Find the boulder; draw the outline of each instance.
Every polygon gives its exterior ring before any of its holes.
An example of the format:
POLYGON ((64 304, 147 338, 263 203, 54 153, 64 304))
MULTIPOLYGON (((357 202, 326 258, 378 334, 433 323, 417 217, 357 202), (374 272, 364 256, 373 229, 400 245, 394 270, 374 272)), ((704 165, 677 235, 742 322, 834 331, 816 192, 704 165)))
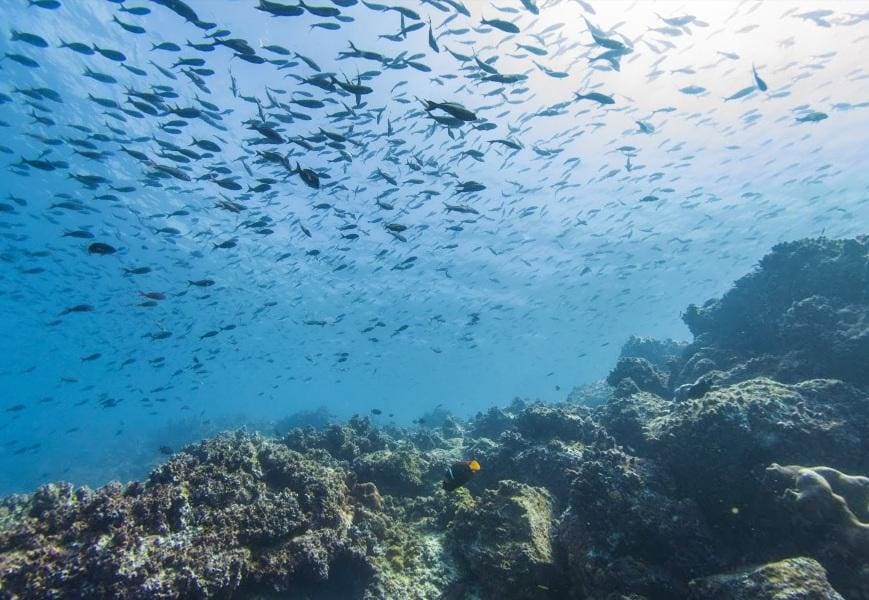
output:
POLYGON ((557 527, 557 546, 570 581, 568 598, 620 597, 633 594, 652 599, 678 598, 687 595, 687 582, 693 577, 710 571, 719 565, 715 544, 701 512, 691 499, 680 496, 666 470, 652 461, 629 456, 618 450, 587 451, 572 484, 569 505, 557 527))
POLYGON ((823 568, 818 562, 810 558, 791 558, 760 566, 743 569, 730 573, 712 576, 694 580, 690 583, 691 598, 697 600, 844 600, 842 596, 830 586, 823 568))
POLYGON ((760 261, 756 270, 738 280, 722 298, 707 301, 702 307, 690 305, 682 316, 695 338, 674 367, 671 385, 675 387, 695 381, 698 376, 713 369, 727 372, 747 360, 765 357, 746 373, 746 378, 764 375, 789 383, 814 378, 837 378, 859 386, 869 384, 869 315, 869 235, 854 239, 834 240, 819 238, 779 244, 760 261))
POLYGON ((556 571, 552 543, 552 500, 547 490, 505 479, 494 489, 484 490, 473 507, 465 507, 459 510, 448 531, 448 544, 467 579, 480 589, 482 597, 512 600, 540 598, 545 590, 550 588, 556 571))

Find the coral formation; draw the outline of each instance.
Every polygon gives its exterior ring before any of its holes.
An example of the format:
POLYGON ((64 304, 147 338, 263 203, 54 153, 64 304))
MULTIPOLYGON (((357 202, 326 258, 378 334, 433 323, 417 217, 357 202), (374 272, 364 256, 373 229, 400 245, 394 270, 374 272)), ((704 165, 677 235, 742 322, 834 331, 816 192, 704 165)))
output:
POLYGON ((373 571, 364 551, 364 540, 349 529, 352 509, 343 471, 253 436, 241 434, 212 439, 190 447, 153 472, 146 484, 110 484, 94 492, 65 485, 45 485, 30 497, 17 499, 13 509, 22 512, 20 521, 0 534, 0 570, 3 574, 3 593, 27 597, 43 597, 48 594, 70 597, 154 597, 209 596, 264 590, 300 591, 319 584, 340 585, 329 577, 335 570, 350 573, 363 585, 373 571))
POLYGON ((107 485, 95 491, 58 483, 0 501, 0 598, 269 597, 391 599, 537 598, 662 600, 683 599, 803 598, 865 600, 869 597, 869 392, 866 315, 869 304, 867 240, 811 240, 780 245, 721 299, 688 310, 684 317, 696 336, 690 345, 636 338, 629 340, 608 382, 574 389, 567 401, 556 405, 518 399, 463 421, 439 407, 412 429, 378 426, 358 415, 344 424, 302 421, 280 438, 266 438, 241 432, 214 438, 184 448, 140 483, 107 485), (476 457, 483 469, 465 486, 447 494, 439 483, 448 464, 476 457))
POLYGON ((659 370, 668 371, 670 366, 681 356, 688 344, 670 339, 662 340, 647 337, 631 336, 623 345, 621 349, 620 358, 632 357, 646 360, 659 370))
POLYGON ((834 378, 860 385, 869 383, 869 314, 869 235, 854 239, 834 240, 819 238, 779 244, 761 260, 757 269, 739 280, 721 299, 708 301, 701 307, 690 305, 682 317, 695 338, 673 370, 674 385, 690 383, 709 370, 727 371, 752 359, 756 361, 746 378, 766 375, 786 383, 816 378, 834 378))
POLYGON ((622 357, 608 376, 606 381, 613 387, 618 387, 624 380, 629 379, 638 390, 647 392, 664 397, 669 395, 666 375, 662 374, 652 363, 644 358, 630 357, 622 357))

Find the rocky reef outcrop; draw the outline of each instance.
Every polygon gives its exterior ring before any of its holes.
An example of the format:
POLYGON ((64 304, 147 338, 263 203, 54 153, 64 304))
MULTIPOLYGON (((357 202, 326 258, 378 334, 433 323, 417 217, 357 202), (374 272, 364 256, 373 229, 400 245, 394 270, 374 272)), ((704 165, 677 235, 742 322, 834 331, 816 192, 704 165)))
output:
POLYGON ((296 428, 271 439, 239 431, 188 446, 152 472, 146 481, 91 490, 58 483, 0 501, 0 598, 263 598, 457 600, 469 598, 603 600, 869 599, 869 391, 866 320, 869 301, 869 240, 811 240, 779 245, 723 297, 684 313, 695 338, 691 344, 632 338, 605 383, 574 389, 565 403, 547 404, 519 399, 462 421, 439 409, 416 428, 378 427, 365 417, 296 428), (483 468, 464 488, 444 493, 439 482, 448 464, 475 457, 483 468))
POLYGON ((725 382, 759 376, 767 376, 786 383, 818 378, 838 379, 860 386, 869 384, 869 307, 869 235, 854 239, 834 240, 819 238, 779 244, 760 261, 756 270, 740 279, 722 298, 708 301, 701 306, 690 305, 682 316, 695 338, 672 369, 673 387, 692 383, 709 371, 719 371, 718 378, 725 382))
POLYGON ((842 596, 829 585, 824 568, 816 561, 808 558, 798 557, 756 567, 747 568, 736 572, 713 576, 692 581, 690 585, 692 597, 701 600, 842 600, 842 596))
POLYGON ((484 490, 472 503, 466 503, 456 514, 448 529, 447 537, 448 543, 464 575, 464 579, 469 590, 476 588, 482 597, 538 598, 556 573, 553 545, 553 500, 545 488, 534 487, 511 480, 501 480, 496 488, 484 490))

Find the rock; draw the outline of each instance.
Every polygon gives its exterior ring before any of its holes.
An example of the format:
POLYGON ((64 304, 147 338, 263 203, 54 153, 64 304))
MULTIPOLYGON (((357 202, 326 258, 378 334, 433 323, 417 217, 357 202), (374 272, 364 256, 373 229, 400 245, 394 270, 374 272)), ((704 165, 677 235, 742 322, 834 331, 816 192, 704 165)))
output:
POLYGON ((331 456, 341 460, 352 460, 362 454, 390 448, 390 441, 383 431, 373 426, 369 418, 355 415, 344 425, 335 424, 320 430, 309 428, 302 429, 298 428, 292 430, 281 440, 286 446, 301 453, 311 449, 319 449, 327 451, 331 456))
MULTIPOLYGON (((793 463, 827 463, 858 471, 867 470, 869 457, 866 452, 869 421, 869 397, 838 381, 818 380, 788 385, 760 378, 711 391, 701 398, 673 404, 671 411, 653 416, 643 425, 647 452, 668 466, 683 493, 690 494, 698 501, 713 525, 732 531, 735 524, 731 516, 734 508, 741 510, 744 523, 746 506, 763 490, 764 467, 774 461, 793 463)), ((749 537, 743 537, 743 542, 753 545, 749 537)))
POLYGON ((701 398, 712 389, 714 378, 707 376, 701 376, 693 383, 681 385, 674 390, 673 397, 674 401, 679 402, 683 402, 687 400, 701 398))
POLYGON ((599 380, 594 382, 573 387, 566 400, 567 405, 576 405, 594 407, 601 405, 607 402, 612 394, 612 388, 602 380, 599 380))
POLYGON ((869 592, 869 477, 847 475, 835 469, 822 467, 781 466, 774 463, 767 470, 773 492, 784 515, 794 545, 801 551, 818 560, 827 568, 833 585, 849 598, 865 598, 869 592))
POLYGON ((86 597, 137 598, 195 597, 462 600, 466 598, 612 600, 839 598, 824 577, 846 598, 869 599, 869 478, 844 473, 869 473, 869 261, 869 237, 852 240, 810 240, 780 245, 721 299, 688 309, 684 318, 696 337, 685 353, 678 342, 630 338, 608 380, 574 390, 566 403, 551 404, 519 399, 463 422, 440 405, 406 430, 358 416, 337 424, 324 411, 296 415, 279 426, 298 425, 277 441, 241 432, 190 445, 153 471, 146 481, 91 490, 62 483, 44 485, 32 494, 0 499, 0 598, 86 597), (446 494, 439 483, 447 466, 472 457, 483 469, 464 487, 446 494))
POLYGON ((810 558, 791 558, 757 567, 753 567, 726 574, 712 576, 694 580, 690 584, 691 598, 698 600, 844 600, 842 596, 830 586, 823 567, 816 561, 810 558))
POLYGON ((633 453, 646 454, 647 442, 646 426, 654 419, 668 414, 674 409, 672 401, 664 400, 656 395, 638 391, 624 396, 615 396, 603 406, 598 408, 595 414, 608 433, 612 435, 618 443, 631 448, 633 453))
POLYGON ((368 509, 374 511, 378 511, 383 509, 383 500, 375 484, 370 482, 355 484, 352 490, 352 494, 359 504, 368 509))
POLYGON ((671 339, 661 340, 645 337, 631 336, 622 347, 619 358, 629 357, 645 359, 656 368, 664 372, 668 372, 671 364, 682 355, 688 343, 675 341, 671 339))
POLYGON ((625 377, 619 381, 613 390, 612 397, 615 399, 619 399, 628 398, 634 395, 642 393, 642 391, 639 386, 635 383, 633 379, 629 377, 625 377))
POLYGON ((580 441, 590 441, 594 437, 597 427, 590 419, 591 411, 582 407, 563 408, 547 406, 539 402, 531 405, 520 412, 516 417, 513 424, 516 431, 526 439, 535 441, 557 439, 567 442, 580 441))
POLYGON ((729 371, 740 363, 759 357, 767 357, 747 373, 747 377, 768 376, 787 383, 816 378, 837 378, 859 386, 869 384, 869 370, 863 366, 869 363, 869 235, 839 241, 820 238, 780 244, 761 260, 756 270, 738 280, 722 298, 708 301, 701 307, 690 305, 682 317, 696 339, 685 351, 674 370, 673 387, 695 381, 703 372, 699 364, 702 359, 709 359, 717 370, 729 371))
POLYGON ((585 445, 577 443, 566 443, 559 440, 552 440, 546 443, 531 443, 521 438, 517 445, 502 445, 498 451, 485 459, 483 470, 473 483, 471 490, 487 487, 495 487, 499 481, 513 477, 529 485, 546 488, 552 497, 554 508, 559 509, 566 505, 570 484, 582 462, 585 451, 585 445))
POLYGON ((469 425, 469 434, 474 437, 484 437, 492 439, 497 439, 500 434, 512 428, 514 418, 519 412, 525 408, 525 403, 517 398, 513 402, 509 408, 492 407, 484 413, 478 413, 469 425))
POLYGON ((635 594, 650 598, 677 598, 686 596, 688 580, 719 565, 715 543, 696 504, 689 498, 679 497, 676 488, 666 471, 654 462, 629 456, 618 450, 586 452, 572 485, 569 506, 562 516, 557 531, 557 545, 570 581, 571 598, 604 598, 635 594))
POLYGON ((650 362, 644 358, 628 357, 623 357, 618 360, 616 367, 611 371, 606 380, 611 386, 616 387, 625 379, 629 379, 641 390, 663 397, 669 397, 670 393, 667 384, 667 377, 663 374, 650 362))
POLYGON ((448 544, 469 584, 480 587, 483 597, 510 600, 540 598, 543 590, 551 586, 555 567, 552 545, 552 500, 546 489, 533 487, 514 481, 504 480, 494 489, 485 490, 472 508, 465 507, 459 510, 448 532, 448 544))
POLYGON ((421 492, 424 484, 422 477, 427 465, 419 451, 413 446, 408 445, 399 449, 393 450, 382 450, 361 455, 352 462, 352 468, 361 482, 373 482, 382 493, 397 495, 416 495, 421 492))
POLYGON ((711 372, 717 370, 717 364, 713 359, 709 358, 708 354, 712 354, 709 349, 704 348, 692 355, 687 364, 685 364, 680 374, 679 380, 685 382, 681 385, 690 385, 690 382, 694 382, 711 372))

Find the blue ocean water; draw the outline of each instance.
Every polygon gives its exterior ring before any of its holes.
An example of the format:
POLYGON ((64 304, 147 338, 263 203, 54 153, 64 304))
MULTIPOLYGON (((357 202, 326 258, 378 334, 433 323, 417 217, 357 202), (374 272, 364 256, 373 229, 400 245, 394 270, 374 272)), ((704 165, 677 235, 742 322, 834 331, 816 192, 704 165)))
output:
POLYGON ((869 223, 866 144, 869 89, 864 57, 869 49, 869 6, 864 2, 797 3, 551 2, 404 2, 396 5, 322 0, 296 16, 271 16, 269 3, 237 0, 139 2, 11 0, 2 3, 0 146, 2 372, 0 376, 0 493, 24 491, 51 479, 91 485, 139 477, 169 448, 231 426, 267 428, 286 416, 323 407, 336 418, 378 410, 374 420, 408 425, 437 407, 465 416, 519 396, 552 401, 606 375, 628 335, 687 338, 678 311, 722 293, 776 242, 817 235, 854 236, 869 223))

